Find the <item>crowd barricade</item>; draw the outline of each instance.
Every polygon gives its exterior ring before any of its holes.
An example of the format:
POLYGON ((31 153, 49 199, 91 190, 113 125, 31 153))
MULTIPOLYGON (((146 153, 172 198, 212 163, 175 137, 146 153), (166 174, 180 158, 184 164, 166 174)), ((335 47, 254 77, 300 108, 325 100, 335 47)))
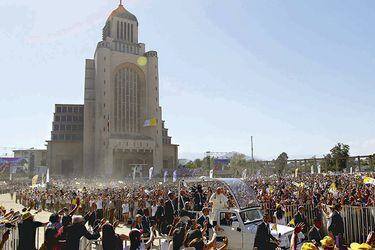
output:
MULTIPOLYGON (((347 243, 356 242, 365 242, 367 237, 370 232, 375 230, 375 207, 370 207, 350 206, 344 205, 340 213, 343 219, 344 223, 344 238, 347 243)), ((315 215, 319 212, 322 216, 323 225, 322 229, 325 234, 327 234, 328 223, 329 225, 328 219, 320 209, 315 208, 312 204, 307 204, 301 205, 295 204, 297 205, 288 205, 284 206, 286 219, 287 223, 291 222, 298 210, 299 205, 305 207, 305 214, 308 226, 312 226, 315 215)), ((268 203, 263 203, 262 208, 264 211, 268 211, 272 216, 275 211, 275 205, 268 203)))
POLYGON ((375 230, 375 207, 365 207, 347 206, 343 206, 342 209, 341 214, 343 218, 344 222, 344 239, 350 239, 351 242, 365 242, 367 237, 370 232, 375 230))
MULTIPOLYGON (((80 243, 80 249, 78 250, 101 250, 103 249, 101 240, 87 240, 86 238, 82 237, 80 243)), ((159 236, 154 238, 154 244, 152 248, 153 249, 161 249, 163 242, 169 239, 165 236, 159 236)), ((130 242, 128 241, 124 241, 123 243, 123 247, 129 246, 130 244, 130 242)), ((142 238, 143 241, 147 241, 149 239, 147 238, 142 238)))
MULTIPOLYGON (((13 250, 17 249, 19 244, 19 240, 18 227, 16 226, 14 227, 9 229, 10 231, 9 237, 5 244, 3 248, 3 250, 13 250)), ((42 246, 43 242, 44 235, 45 231, 45 227, 40 227, 36 229, 35 244, 36 249, 38 249, 42 246), (42 237, 39 236, 42 234, 42 237)), ((9 228, 1 228, 0 231, 0 239, 2 239, 3 235, 8 229, 9 228)))

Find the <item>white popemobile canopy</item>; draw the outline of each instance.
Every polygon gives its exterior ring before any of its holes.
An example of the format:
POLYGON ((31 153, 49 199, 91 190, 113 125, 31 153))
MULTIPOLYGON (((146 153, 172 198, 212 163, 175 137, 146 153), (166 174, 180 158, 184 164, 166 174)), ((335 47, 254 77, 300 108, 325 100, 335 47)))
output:
POLYGON ((189 179, 180 180, 179 185, 182 186, 186 186, 189 184, 197 184, 206 185, 211 182, 212 186, 210 187, 215 188, 221 186, 227 189, 234 198, 236 203, 236 207, 240 209, 250 208, 255 207, 261 207, 257 199, 255 191, 250 186, 240 179, 236 178, 209 178, 203 176, 199 178, 189 179))

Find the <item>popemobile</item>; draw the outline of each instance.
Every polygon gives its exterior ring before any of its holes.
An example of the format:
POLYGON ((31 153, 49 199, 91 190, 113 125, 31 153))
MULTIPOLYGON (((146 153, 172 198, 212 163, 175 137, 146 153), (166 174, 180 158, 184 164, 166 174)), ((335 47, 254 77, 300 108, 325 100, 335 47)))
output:
MULTIPOLYGON (((232 250, 247 249, 254 249, 254 245, 255 237, 258 225, 263 221, 263 214, 260 203, 257 201, 255 191, 241 179, 235 178, 213 178, 201 177, 197 179, 189 179, 181 180, 179 184, 182 187, 198 185, 214 187, 223 187, 233 196, 235 203, 235 207, 215 210, 212 216, 216 218, 218 226, 223 229, 216 233, 221 238, 226 236, 229 240, 228 249, 232 250)), ((280 240, 280 249, 290 249, 290 243, 294 228, 288 226, 271 224, 269 224, 271 233, 276 239, 280 240)), ((198 211, 190 211, 196 213, 198 211)), ((300 247, 299 243, 298 250, 300 247)))

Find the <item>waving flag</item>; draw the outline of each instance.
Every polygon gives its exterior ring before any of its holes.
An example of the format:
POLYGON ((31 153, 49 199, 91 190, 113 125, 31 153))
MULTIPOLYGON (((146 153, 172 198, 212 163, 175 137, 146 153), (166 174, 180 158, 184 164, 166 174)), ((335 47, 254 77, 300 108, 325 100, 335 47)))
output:
POLYGON ((153 175, 153 172, 154 168, 152 167, 150 167, 149 172, 149 180, 151 180, 153 175))
POLYGON ((375 185, 375 179, 367 176, 365 178, 364 176, 363 183, 366 184, 375 185))
POLYGON ((38 179, 38 175, 34 175, 32 178, 32 187, 35 187, 37 183, 38 179))
POLYGON ((209 173, 209 178, 214 178, 214 171, 212 168, 209 173))
POLYGON ((333 194, 337 192, 337 188, 335 183, 333 181, 331 185, 330 184, 329 192, 333 194))
POLYGON ((157 119, 155 118, 150 118, 152 119, 145 120, 144 125, 142 126, 147 127, 152 127, 156 126, 157 122, 157 119))
POLYGON ((300 169, 296 168, 295 170, 295 174, 294 177, 297 178, 298 176, 298 170, 300 169))
POLYGON ((247 177, 247 169, 244 169, 242 172, 242 179, 246 179, 247 177))
POLYGON ((165 184, 167 181, 167 179, 168 171, 164 171, 164 177, 163 175, 164 179, 163 180, 165 184))
POLYGON ((173 182, 176 182, 177 180, 177 170, 174 170, 173 175, 173 182))
POLYGON ((133 177, 132 175, 133 179, 134 180, 135 180, 136 172, 136 167, 133 167, 133 177))
POLYGON ((47 168, 46 181, 46 183, 49 183, 50 181, 49 168, 47 168))

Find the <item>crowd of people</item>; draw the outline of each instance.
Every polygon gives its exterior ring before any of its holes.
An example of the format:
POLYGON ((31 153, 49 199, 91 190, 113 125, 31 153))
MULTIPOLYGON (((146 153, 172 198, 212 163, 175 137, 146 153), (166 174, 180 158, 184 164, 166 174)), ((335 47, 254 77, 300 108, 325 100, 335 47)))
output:
MULTIPOLYGON (((223 230, 218 224, 215 211, 221 208, 230 208, 236 205, 234 198, 227 189, 218 186, 201 184, 190 186, 173 183, 121 181, 111 181, 103 184, 102 180, 76 179, 54 179, 44 188, 20 188, 18 183, 12 198, 27 208, 20 212, 0 210, 1 226, 12 227, 18 223, 19 237, 19 249, 36 249, 28 247, 35 244, 35 232, 37 227, 46 227, 44 249, 67 249, 72 250, 79 249, 80 240, 82 236, 90 240, 101 240, 104 249, 122 249, 123 241, 130 241, 130 249, 147 249, 152 245, 155 238, 161 236, 167 240, 163 242, 165 249, 226 249, 230 240, 225 238, 218 244, 217 233, 223 230), (35 222, 31 210, 39 211, 44 210, 52 212, 49 222, 35 222), (115 230, 119 225, 129 227, 130 232, 126 234, 116 234, 115 230)), ((305 241, 304 246, 313 246, 325 248, 326 243, 334 242, 334 246, 343 248, 343 220, 339 212, 342 205, 374 207, 375 197, 374 186, 363 184, 361 175, 346 175, 321 175, 277 178, 251 177, 244 181, 254 189, 258 202, 268 205, 264 212, 263 222, 258 225, 254 246, 260 250, 276 249, 279 245, 278 239, 272 236, 269 223, 294 226, 295 235, 292 239, 291 245, 293 250, 300 240, 305 241), (312 225, 306 219, 304 204, 311 204, 316 209, 312 225), (286 207, 290 205, 298 205, 298 211, 294 214, 292 223, 286 220, 286 207), (326 230, 322 230, 322 217, 330 219, 326 230)), ((372 235, 367 242, 367 247, 375 242, 372 235)))
MULTIPOLYGON (((359 206, 366 206, 371 207, 375 206, 375 193, 373 185, 367 185, 363 183, 363 176, 354 174, 327 175, 323 174, 315 175, 305 174, 301 174, 297 177, 293 176, 286 176, 282 178, 274 177, 269 178, 259 177, 248 178, 246 182, 257 191, 258 200, 262 202, 276 205, 282 203, 285 205, 302 204, 312 203, 316 204, 320 203, 329 205, 333 205, 338 203, 342 205, 359 206)), ((375 177, 374 174, 368 173, 368 177, 375 177)))

